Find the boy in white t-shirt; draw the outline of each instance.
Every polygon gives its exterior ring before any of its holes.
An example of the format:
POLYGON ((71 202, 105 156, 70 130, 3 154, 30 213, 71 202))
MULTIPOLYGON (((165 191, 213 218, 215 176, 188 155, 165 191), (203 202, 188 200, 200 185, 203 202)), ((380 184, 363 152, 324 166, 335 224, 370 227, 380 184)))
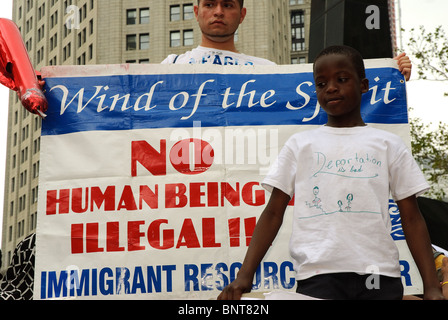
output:
POLYGON ((347 46, 334 46, 326 49, 317 57, 314 66, 314 76, 318 100, 328 116, 327 124, 317 129, 295 134, 287 142, 263 183, 264 187, 272 192, 271 197, 259 220, 242 266, 235 281, 225 288, 218 299, 239 299, 243 293, 250 292, 254 273, 275 237, 282 223, 284 212, 293 195, 295 196, 293 227, 290 243, 290 252, 294 262, 298 293, 322 299, 401 299, 403 295, 397 249, 390 234, 391 224, 388 209, 390 193, 399 207, 403 229, 411 252, 422 276, 425 299, 443 299, 435 271, 430 240, 425 223, 417 205, 416 196, 424 192, 429 187, 411 154, 400 138, 388 132, 366 126, 361 116, 361 98, 369 89, 369 83, 365 76, 364 62, 359 52, 347 46), (378 270, 380 283, 374 287, 366 285, 372 270, 378 270))

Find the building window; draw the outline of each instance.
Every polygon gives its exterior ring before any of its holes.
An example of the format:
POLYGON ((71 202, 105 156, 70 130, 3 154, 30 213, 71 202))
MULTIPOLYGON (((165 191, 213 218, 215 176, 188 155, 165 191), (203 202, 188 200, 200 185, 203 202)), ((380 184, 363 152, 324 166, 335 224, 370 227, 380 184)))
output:
POLYGON ((193 4, 187 4, 183 6, 183 19, 186 20, 190 20, 194 19, 195 15, 194 16, 193 4))
POLYGON ((304 25, 304 11, 302 10, 298 10, 296 11, 292 11, 291 16, 291 24, 292 26, 297 25, 304 25))
POLYGON ((174 6, 170 6, 170 21, 179 21, 180 19, 180 15, 181 11, 180 9, 180 5, 176 5, 174 6))
POLYGON ((184 33, 183 45, 186 46, 192 46, 194 43, 194 39, 193 30, 185 30, 184 33))
POLYGON ((33 231, 36 227, 37 223, 37 212, 34 212, 36 213, 30 215, 31 220, 29 226, 29 231, 33 231))
POLYGON ((126 50, 129 51, 133 51, 137 49, 137 38, 135 34, 133 35, 127 35, 126 38, 126 50))
POLYGON ((83 54, 79 56, 77 60, 78 65, 85 65, 86 63, 86 53, 84 52, 85 53, 81 53, 83 54))
POLYGON ((28 147, 25 147, 25 148, 21 150, 21 164, 22 164, 28 160, 28 147))
MULTIPOLYGON (((34 120, 34 131, 36 131, 41 128, 42 122, 41 123, 41 118, 39 117, 35 117, 34 120)), ((56 61, 56 58, 53 59, 56 61)))
POLYGON ((52 29, 58 22, 58 12, 56 11, 52 16, 51 14, 50 21, 50 29, 52 29))
POLYGON ((22 220, 18 222, 17 235, 19 238, 23 236, 24 234, 24 228, 25 222, 26 221, 22 220))
POLYGON ((26 126, 22 128, 22 142, 26 140, 29 136, 29 125, 26 125, 26 126))
POLYGON ((91 45, 93 44, 89 45, 89 60, 92 60, 93 58, 93 52, 94 54, 93 49, 93 45, 91 45))
POLYGON ((32 193, 31 204, 37 203, 38 199, 38 187, 36 187, 32 189, 32 193))
POLYGON ((26 170, 20 174, 20 187, 24 187, 22 186, 26 185, 27 175, 27 170, 26 170))
POLYGON ((50 38, 50 51, 56 48, 58 44, 57 34, 54 35, 54 36, 50 38))
POLYGON ((23 197, 19 197, 19 212, 23 212, 21 211, 25 210, 26 206, 26 195, 21 196, 23 197))
POLYGON ((142 8, 144 9, 140 9, 140 24, 149 24, 150 15, 150 11, 149 8, 142 8))
POLYGON ((63 59, 64 61, 68 59, 71 55, 71 43, 68 43, 63 49, 63 59))
POLYGON ((292 51, 304 51, 305 49, 305 35, 304 14, 305 14, 303 10, 297 10, 291 12, 291 23, 292 45, 292 51))
POLYGON ((135 9, 130 9, 128 10, 127 11, 127 25, 133 25, 137 24, 137 10, 135 9))
POLYGON ((173 47, 177 47, 181 46, 181 35, 180 31, 171 31, 170 34, 170 46, 173 47))
POLYGON ((37 63, 41 63, 44 59, 44 48, 42 47, 41 49, 37 51, 37 63))
POLYGON ((33 0, 27 0, 27 12, 31 10, 33 6, 33 0))
POLYGON ((36 178, 38 178, 39 174, 39 169, 40 163, 39 161, 33 164, 33 176, 34 180, 36 178))
POLYGON ((291 59, 291 64, 305 64, 306 62, 306 58, 304 57, 294 57, 292 58, 291 59))
POLYGON ((140 34, 139 45, 139 49, 141 50, 145 50, 149 49, 150 40, 149 36, 150 37, 148 33, 144 34, 140 34))

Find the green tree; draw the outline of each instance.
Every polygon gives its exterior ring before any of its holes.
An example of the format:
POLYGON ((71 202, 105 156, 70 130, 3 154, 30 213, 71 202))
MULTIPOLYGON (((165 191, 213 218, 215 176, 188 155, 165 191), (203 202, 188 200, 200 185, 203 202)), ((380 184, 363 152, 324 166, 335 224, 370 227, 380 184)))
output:
POLYGON ((437 130, 430 130, 429 125, 422 123, 422 119, 411 119, 411 137, 412 151, 415 159, 420 165, 422 170, 431 186, 431 188, 428 193, 429 197, 440 200, 447 198, 448 178, 448 125, 440 122, 437 130))
MULTIPOLYGON (((441 200, 447 198, 448 186, 448 124, 440 122, 436 130, 431 130, 430 124, 423 124, 422 120, 418 118, 410 119, 412 149, 414 156, 422 169, 431 186, 429 193, 430 197, 441 200)), ((410 38, 408 46, 410 56, 414 57, 413 64, 417 69, 419 79, 438 81, 448 81, 448 38, 445 31, 442 26, 436 27, 434 31, 427 32, 423 26, 420 26, 417 33, 415 29, 410 29, 410 38)), ((447 110, 441 114, 448 114, 447 110)), ((447 92, 444 96, 448 96, 447 92)))
POLYGON ((416 58, 418 73, 420 79, 434 80, 441 81, 448 80, 448 39, 445 31, 442 26, 437 26, 433 32, 427 32, 423 25, 419 27, 419 31, 417 34, 414 28, 410 30, 410 39, 408 45, 411 54, 416 58))

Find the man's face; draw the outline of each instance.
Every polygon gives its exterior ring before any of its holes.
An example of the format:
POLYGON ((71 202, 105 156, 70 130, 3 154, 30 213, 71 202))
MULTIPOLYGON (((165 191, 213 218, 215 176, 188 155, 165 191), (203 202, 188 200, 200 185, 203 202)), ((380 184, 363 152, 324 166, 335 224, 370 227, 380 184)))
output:
POLYGON ((194 8, 197 20, 203 34, 215 41, 224 41, 230 37, 232 37, 244 19, 246 14, 246 9, 240 7, 240 4, 238 0, 200 0, 199 5, 194 8))

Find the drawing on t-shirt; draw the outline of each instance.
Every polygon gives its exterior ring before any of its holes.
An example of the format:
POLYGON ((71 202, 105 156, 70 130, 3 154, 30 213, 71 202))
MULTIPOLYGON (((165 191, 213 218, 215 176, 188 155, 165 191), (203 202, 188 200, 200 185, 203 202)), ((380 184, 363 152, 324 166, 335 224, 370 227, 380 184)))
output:
POLYGON ((376 172, 372 173, 366 173, 366 167, 369 167, 374 170, 382 168, 382 162, 374 158, 371 154, 367 153, 364 156, 357 153, 349 157, 345 157, 334 159, 327 158, 327 155, 321 152, 315 152, 316 163, 316 167, 312 177, 318 177, 318 175, 335 175, 343 178, 360 179, 368 179, 377 178, 380 174, 376 172))
POLYGON ((351 210, 351 203, 353 200, 353 193, 352 195, 351 193, 347 195, 347 199, 348 203, 346 207, 345 208, 347 212, 350 212, 351 210))
MULTIPOLYGON (((315 186, 313 189, 314 199, 310 202, 306 201, 306 205, 310 208, 315 208, 321 211, 321 212, 325 214, 329 214, 323 209, 322 204, 322 200, 318 196, 320 190, 318 186, 315 186)), ((353 202, 354 197, 352 193, 349 193, 346 198, 347 200, 347 206, 345 206, 345 212, 351 212, 352 207, 351 206, 352 200, 353 202)), ((344 212, 343 208, 344 204, 342 200, 339 200, 338 203, 339 208, 338 212, 344 212)), ((329 212, 332 213, 336 213, 334 212, 329 212)))
POLYGON ((340 199, 338 202, 339 210, 339 212, 343 212, 343 207, 342 209, 343 205, 343 203, 340 199))
POLYGON ((344 184, 343 181, 348 180, 358 180, 362 181, 379 179, 382 173, 384 161, 376 156, 374 152, 361 150, 356 152, 344 154, 329 154, 325 152, 314 152, 314 164, 310 172, 310 180, 318 180, 308 186, 313 188, 314 199, 310 200, 305 200, 305 209, 301 219, 305 219, 341 213, 359 213, 382 214, 373 210, 369 210, 369 195, 364 193, 368 190, 357 190, 357 192, 352 192, 354 186, 350 183, 344 184), (327 183, 329 175, 337 178, 340 183, 334 188, 322 187, 327 183), (333 194, 326 194, 329 192, 333 194))
POLYGON ((316 208, 320 210, 325 214, 325 212, 322 208, 321 204, 321 200, 318 196, 319 192, 319 187, 315 186, 313 190, 314 198, 310 204, 307 200, 306 204, 310 207, 308 208, 316 208))
POLYGON ((314 199, 311 201, 305 201, 306 206, 311 209, 315 209, 316 213, 308 217, 303 217, 299 219, 311 218, 323 215, 328 215, 338 213, 366 213, 381 214, 380 212, 376 212, 360 210, 352 210, 352 205, 355 198, 353 193, 349 193, 345 198, 346 200, 345 204, 343 200, 338 200, 337 204, 338 208, 334 210, 326 211, 323 206, 324 204, 322 200, 318 195, 320 191, 319 187, 315 186, 313 189, 314 199))

